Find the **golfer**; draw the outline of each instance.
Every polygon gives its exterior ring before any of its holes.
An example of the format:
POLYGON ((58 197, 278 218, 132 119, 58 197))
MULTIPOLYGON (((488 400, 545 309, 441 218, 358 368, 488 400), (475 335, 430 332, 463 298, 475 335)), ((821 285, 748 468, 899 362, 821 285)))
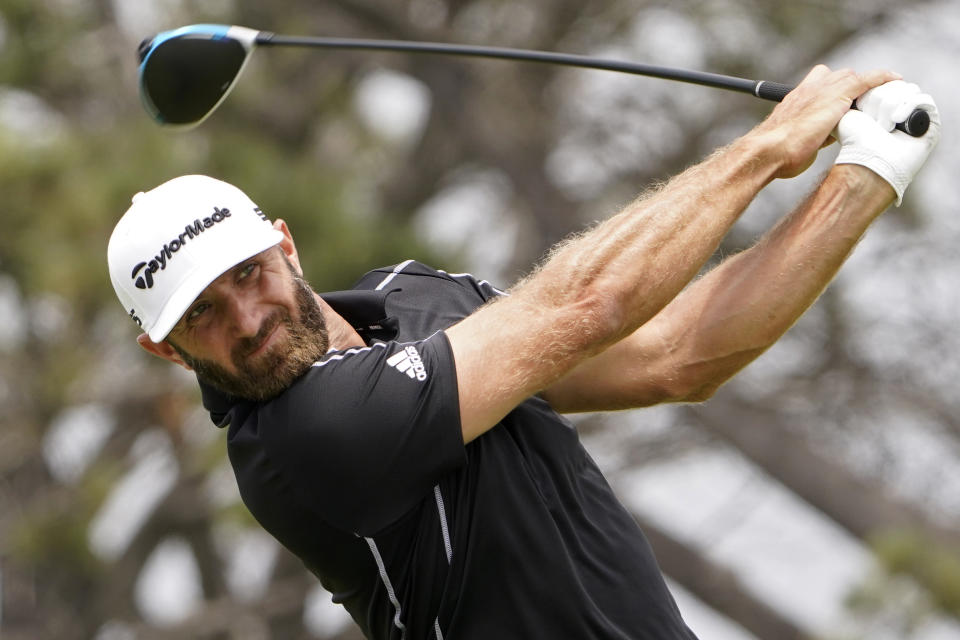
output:
POLYGON ((507 294, 467 275, 449 274, 412 261, 369 272, 349 291, 316 295, 302 278, 301 259, 286 223, 268 218, 234 186, 203 176, 182 176, 137 196, 114 230, 107 253, 112 282, 126 311, 142 330, 138 344, 151 353, 196 372, 206 409, 227 432, 228 451, 243 501, 262 526, 303 561, 371 639, 692 639, 640 529, 613 493, 562 413, 643 407, 665 402, 701 401, 773 343, 819 295, 873 219, 899 198, 939 138, 940 120, 932 98, 888 71, 834 71, 819 65, 753 130, 604 222, 557 246, 543 263, 507 294), (770 181, 802 174, 833 134, 841 145, 837 161, 810 196, 751 247, 691 282, 745 208, 770 181), (930 112, 930 131, 918 139, 892 129, 916 107, 930 112))

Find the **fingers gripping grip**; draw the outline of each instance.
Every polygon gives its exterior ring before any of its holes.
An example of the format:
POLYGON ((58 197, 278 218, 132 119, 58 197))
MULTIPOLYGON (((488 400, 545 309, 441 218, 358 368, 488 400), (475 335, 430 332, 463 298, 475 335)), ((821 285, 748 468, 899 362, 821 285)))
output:
MULTIPOLYGON (((904 121, 896 124, 895 128, 914 137, 921 137, 927 132, 930 122, 929 113, 925 110, 917 108, 904 121)), ((782 101, 789 92, 793 90, 794 86, 770 81, 759 81, 755 84, 754 93, 759 98, 778 102, 782 101)), ((856 108, 855 103, 851 108, 856 108)))
POLYGON ((836 159, 836 164, 854 164, 866 167, 884 179, 895 190, 897 206, 901 203, 904 192, 924 163, 940 138, 941 126, 939 112, 932 96, 923 92, 916 84, 895 80, 870 89, 857 99, 858 109, 849 110, 840 120, 835 130, 835 136, 841 147, 836 159), (908 122, 920 108, 926 115, 927 132, 920 137, 891 132, 898 121, 908 122))

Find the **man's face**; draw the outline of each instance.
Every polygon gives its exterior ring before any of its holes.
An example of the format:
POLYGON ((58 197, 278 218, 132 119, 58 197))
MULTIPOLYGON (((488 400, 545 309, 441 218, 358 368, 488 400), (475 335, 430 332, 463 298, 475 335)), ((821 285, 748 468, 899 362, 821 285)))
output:
POLYGON ((187 310, 166 340, 195 371, 200 380, 236 397, 259 401, 270 399, 284 390, 328 350, 328 337, 322 312, 311 288, 298 274, 281 250, 273 248, 259 254, 228 271, 208 286, 187 310))

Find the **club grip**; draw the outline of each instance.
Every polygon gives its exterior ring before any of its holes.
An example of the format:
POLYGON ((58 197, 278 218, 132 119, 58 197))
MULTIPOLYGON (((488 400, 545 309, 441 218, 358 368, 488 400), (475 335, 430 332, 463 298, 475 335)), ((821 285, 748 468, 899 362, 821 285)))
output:
MULTIPOLYGON (((904 122, 897 123, 895 128, 914 137, 921 137, 927 132, 930 122, 929 113, 922 109, 915 109, 904 122)), ((755 85, 754 92, 757 97, 768 100, 780 102, 795 86, 769 81, 760 81, 755 85)))
POLYGON ((913 111, 904 122, 897 123, 895 128, 908 134, 914 137, 921 137, 927 132, 930 122, 930 117, 927 111, 918 108, 913 111))
POLYGON ((793 90, 794 86, 780 83, 760 80, 755 86, 754 92, 757 97, 768 100, 779 102, 791 91, 793 90))

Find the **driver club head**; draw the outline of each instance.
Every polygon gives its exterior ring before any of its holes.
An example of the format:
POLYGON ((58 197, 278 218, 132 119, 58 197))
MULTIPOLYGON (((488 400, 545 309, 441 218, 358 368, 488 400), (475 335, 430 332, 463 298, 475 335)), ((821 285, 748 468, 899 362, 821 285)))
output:
POLYGON ((242 27, 222 25, 198 24, 160 33, 140 45, 138 53, 140 59, 139 78, 141 100, 149 114, 160 124, 185 128, 197 125, 213 112, 229 93, 253 50, 258 31, 242 27))

